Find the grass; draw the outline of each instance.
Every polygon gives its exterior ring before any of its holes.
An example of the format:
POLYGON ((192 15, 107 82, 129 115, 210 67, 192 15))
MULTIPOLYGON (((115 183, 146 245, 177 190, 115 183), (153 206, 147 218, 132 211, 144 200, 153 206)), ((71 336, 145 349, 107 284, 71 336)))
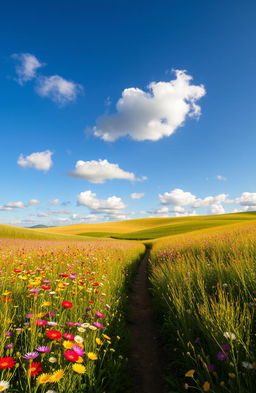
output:
MULTIPOLYGON (((78 236, 74 236, 70 235, 54 233, 41 232, 38 230, 23 228, 12 226, 0 224, 0 238, 24 239, 37 240, 73 240, 77 241, 79 238, 78 236)), ((80 238, 80 240, 85 240, 87 239, 80 238)))
POLYGON ((184 388, 190 392, 203 392, 208 391, 218 393, 224 392, 251 393, 255 392, 256 372, 256 358, 255 354, 256 344, 255 310, 256 304, 256 223, 251 223, 243 225, 235 225, 219 229, 213 229, 192 234, 167 238, 153 243, 151 258, 151 274, 150 281, 158 315, 163 327, 162 332, 168 350, 169 358, 167 377, 171 391, 183 392, 184 388))
POLYGON ((99 237, 110 237, 119 239, 138 240, 146 240, 193 231, 211 227, 226 225, 232 223, 237 223, 249 220, 256 220, 255 214, 253 213, 242 213, 219 215, 188 217, 166 218, 150 218, 107 223, 95 224, 85 224, 71 225, 51 228, 39 229, 38 232, 56 234, 76 234, 82 236, 99 237))

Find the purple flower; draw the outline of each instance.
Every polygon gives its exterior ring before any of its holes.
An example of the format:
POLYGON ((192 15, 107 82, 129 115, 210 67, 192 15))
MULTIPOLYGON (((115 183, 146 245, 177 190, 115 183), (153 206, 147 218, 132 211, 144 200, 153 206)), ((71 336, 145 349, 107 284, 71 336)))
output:
POLYGON ((5 332, 5 336, 12 336, 13 333, 11 332, 5 332))
POLYGON ((37 351, 41 353, 44 353, 51 352, 51 348, 46 346, 38 346, 40 347, 36 348, 37 351))
POLYGON ((39 292, 41 290, 38 288, 33 288, 35 289, 31 289, 30 292, 35 293, 35 292, 39 292))
POLYGON ((209 372, 213 372, 215 368, 216 367, 212 364, 207 364, 207 368, 209 372))
POLYGON ((230 349, 231 349, 229 345, 225 344, 220 346, 222 350, 226 352, 230 351, 230 349))
POLYGON ((97 322, 93 322, 93 325, 98 328, 104 328, 104 327, 101 323, 97 322))
POLYGON ((92 308, 88 307, 86 308, 86 312, 91 311, 91 309, 92 308))
POLYGON ((76 345, 75 344, 72 348, 72 350, 76 352, 79 356, 83 356, 85 353, 85 352, 80 346, 76 345))
POLYGON ((7 346, 6 344, 4 348, 7 349, 11 349, 15 346, 12 344, 7 344, 7 346))
POLYGON ((221 351, 217 353, 217 359, 221 361, 224 361, 228 359, 228 355, 224 352, 221 352, 221 351))
POLYGON ((34 352, 30 352, 24 355, 23 358, 27 359, 28 360, 34 359, 39 356, 39 353, 35 351, 34 352))
POLYGON ((89 314, 83 314, 84 319, 85 318, 89 317, 89 314))

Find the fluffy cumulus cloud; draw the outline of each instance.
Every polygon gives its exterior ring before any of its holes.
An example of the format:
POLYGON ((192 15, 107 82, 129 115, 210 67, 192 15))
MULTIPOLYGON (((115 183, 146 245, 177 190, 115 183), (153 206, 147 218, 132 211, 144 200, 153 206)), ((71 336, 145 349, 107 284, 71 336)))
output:
POLYGON ((62 77, 58 75, 53 75, 48 77, 42 76, 37 80, 36 91, 41 97, 45 97, 50 99, 56 103, 61 104, 59 105, 64 105, 70 102, 75 101, 78 95, 82 90, 82 86, 72 81, 67 80, 62 77))
POLYGON ((168 192, 163 193, 165 194, 159 194, 159 199, 162 205, 166 206, 167 205, 171 205, 174 207, 168 210, 183 215, 195 215, 196 211, 193 209, 204 207, 209 207, 209 213, 214 214, 221 214, 225 213, 224 207, 221 205, 224 203, 228 204, 233 202, 228 199, 228 194, 221 194, 214 196, 208 196, 204 198, 199 198, 191 193, 190 192, 186 192, 181 189, 175 189, 168 192), (189 207, 194 210, 189 211, 185 209, 182 211, 180 208, 185 206, 189 207))
POLYGON ((17 161, 18 165, 23 166, 21 167, 32 168, 38 170, 48 171, 52 166, 53 164, 52 160, 52 156, 53 152, 46 150, 47 151, 33 153, 25 157, 22 153, 19 157, 17 161))
POLYGON ((121 179, 133 181, 138 181, 135 175, 131 172, 127 172, 120 168, 118 164, 114 164, 109 162, 105 159, 106 160, 81 161, 83 160, 78 160, 73 171, 69 172, 69 175, 75 177, 82 179, 88 180, 90 182, 103 184, 106 180, 117 179, 121 179))
POLYGON ((164 204, 170 204, 174 205, 179 206, 193 205, 197 199, 194 195, 189 192, 185 192, 181 189, 175 189, 169 192, 165 192, 164 194, 159 194, 159 198, 161 203, 164 204))
POLYGON ((133 139, 138 141, 149 140, 155 141, 173 134, 177 128, 183 126, 185 121, 189 117, 199 118, 201 111, 201 107, 196 102, 204 96, 206 92, 203 85, 192 85, 192 77, 182 70, 175 70, 175 79, 168 82, 153 82, 149 84, 147 92, 135 87, 125 89, 122 94, 116 105, 116 113, 99 117, 96 122, 96 126, 92 130, 95 136, 99 137, 106 141, 113 141, 124 136, 129 136, 133 139))
POLYGON ((144 197, 144 193, 131 193, 130 196, 130 198, 136 200, 136 199, 140 199, 144 197))
POLYGON ((256 193, 244 192, 243 192, 240 197, 236 198, 235 201, 235 202, 240 204, 242 206, 255 206, 256 209, 256 193))
POLYGON ((91 210, 92 213, 104 213, 112 215, 120 215, 121 212, 122 214, 122 210, 126 208, 126 206, 120 197, 112 196, 104 200, 102 199, 97 199, 96 194, 89 190, 86 191, 82 192, 77 196, 77 199, 78 205, 86 206, 87 208, 91 210))
POLYGON ((15 54, 11 56, 17 61, 16 72, 18 77, 17 81, 19 82, 17 83, 23 84, 26 82, 35 78, 37 74, 37 70, 43 66, 45 65, 39 61, 35 56, 29 53, 22 53, 20 54, 15 54))

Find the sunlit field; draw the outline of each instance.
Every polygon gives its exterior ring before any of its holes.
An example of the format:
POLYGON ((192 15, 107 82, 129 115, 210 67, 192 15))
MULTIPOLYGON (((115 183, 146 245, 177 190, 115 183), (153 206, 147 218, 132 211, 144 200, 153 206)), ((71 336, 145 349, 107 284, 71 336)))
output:
POLYGON ((172 392, 180 392, 184 391, 195 392, 210 392, 251 393, 255 391, 256 375, 256 331, 255 318, 256 296, 256 224, 248 224, 242 226, 208 231, 169 238, 154 243, 151 258, 151 284, 157 312, 163 326, 162 331, 166 346, 168 350, 168 363, 167 380, 172 392))
POLYGON ((47 241, 0 239, 1 278, 0 285, 0 311, 1 317, 0 340, 0 391, 35 393, 50 393, 57 392, 68 393, 97 392, 126 392, 127 387, 123 372, 127 367, 126 351, 127 341, 125 326, 126 289, 136 264, 144 250, 144 245, 128 242, 98 241, 88 242, 47 241))

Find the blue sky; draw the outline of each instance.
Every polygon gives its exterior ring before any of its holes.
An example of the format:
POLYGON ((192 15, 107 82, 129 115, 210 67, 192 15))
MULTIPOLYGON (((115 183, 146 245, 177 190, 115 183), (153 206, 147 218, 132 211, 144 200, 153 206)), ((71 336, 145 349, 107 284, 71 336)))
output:
POLYGON ((1 87, 0 104, 0 167, 1 175, 0 222, 24 226, 42 223, 52 225, 112 220, 152 216, 168 216, 256 210, 255 160, 256 42, 256 28, 255 21, 256 5, 254 1, 189 1, 185 0, 133 1, 31 1, 21 2, 17 0, 0 5, 0 83, 1 87))

